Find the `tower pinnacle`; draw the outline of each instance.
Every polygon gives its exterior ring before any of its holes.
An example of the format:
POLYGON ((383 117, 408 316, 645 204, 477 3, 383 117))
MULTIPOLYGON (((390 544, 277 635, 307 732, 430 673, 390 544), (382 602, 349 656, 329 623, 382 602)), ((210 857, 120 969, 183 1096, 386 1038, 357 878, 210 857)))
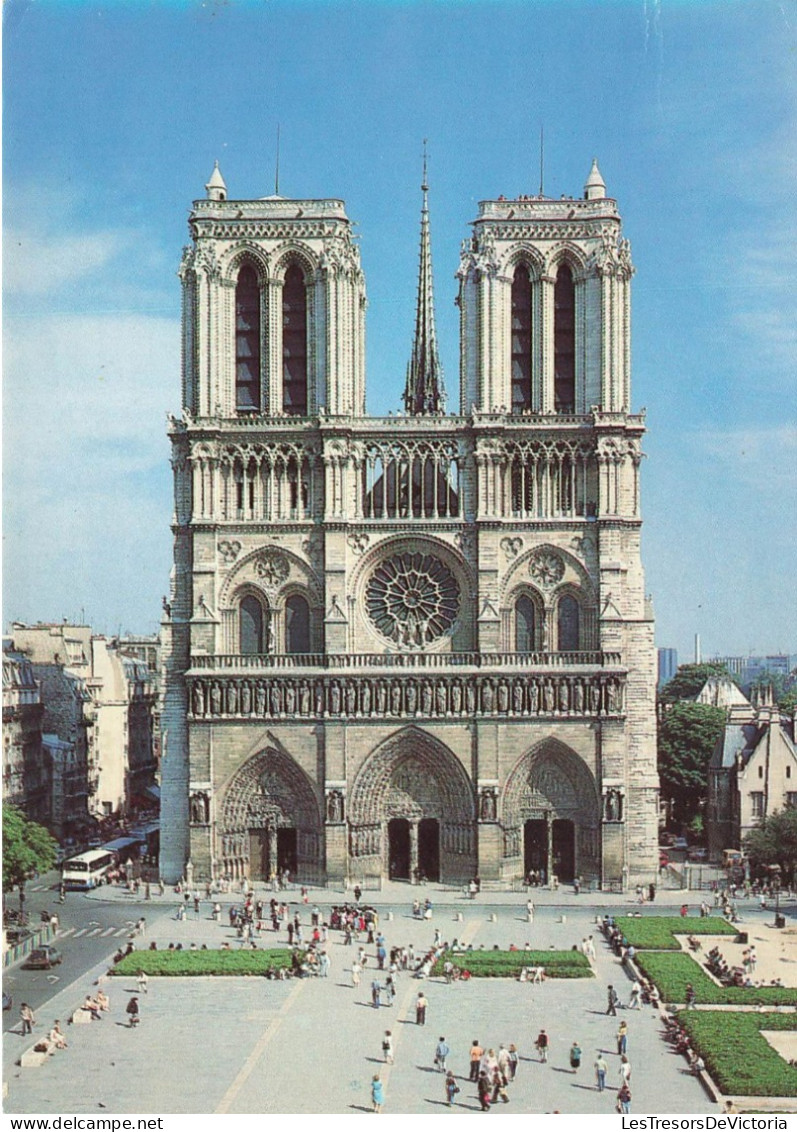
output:
POLYGON ((423 178, 421 188, 423 195, 421 218, 421 232, 415 328, 411 360, 408 365, 404 401, 408 415, 435 415, 445 410, 445 394, 436 338, 431 250, 429 219, 426 139, 424 139, 423 178))

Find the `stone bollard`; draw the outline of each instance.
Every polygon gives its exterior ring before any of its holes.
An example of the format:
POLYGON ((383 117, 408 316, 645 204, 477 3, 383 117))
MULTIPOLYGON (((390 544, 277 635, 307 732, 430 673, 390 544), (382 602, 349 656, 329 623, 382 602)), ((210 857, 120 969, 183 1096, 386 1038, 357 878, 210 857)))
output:
POLYGON ((494 913, 490 913, 488 919, 488 921, 492 923, 496 923, 497 921, 497 915, 494 913))
POLYGON ((463 922, 464 918, 463 914, 461 912, 457 912, 454 918, 456 922, 463 922))
POLYGON ((561 914, 559 918, 559 922, 563 924, 567 922, 567 918, 565 914, 561 914))
POLYGON ((394 915, 392 911, 388 911, 386 914, 386 920, 389 922, 393 921, 394 917, 394 915))

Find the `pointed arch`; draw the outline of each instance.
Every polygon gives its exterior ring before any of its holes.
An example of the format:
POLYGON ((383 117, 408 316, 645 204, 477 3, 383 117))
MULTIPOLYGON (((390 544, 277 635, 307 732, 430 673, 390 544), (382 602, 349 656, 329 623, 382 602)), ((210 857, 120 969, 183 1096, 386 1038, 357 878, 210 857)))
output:
POLYGON ((235 388, 236 410, 243 413, 259 411, 261 406, 261 374, 262 358, 261 323, 262 289, 256 268, 247 257, 239 266, 235 279, 235 388))

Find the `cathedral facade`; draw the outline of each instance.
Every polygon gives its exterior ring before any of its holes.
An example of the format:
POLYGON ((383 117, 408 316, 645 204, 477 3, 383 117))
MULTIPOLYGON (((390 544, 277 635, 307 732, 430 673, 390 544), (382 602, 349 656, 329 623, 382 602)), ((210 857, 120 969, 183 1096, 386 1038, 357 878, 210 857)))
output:
POLYGON ((658 864, 653 621, 641 569, 639 476, 644 418, 630 411, 630 254, 618 211, 594 162, 581 199, 520 198, 482 201, 459 267, 460 390, 458 415, 447 414, 435 332, 426 176, 423 183, 417 313, 402 414, 379 419, 365 415, 365 281, 343 202, 336 200, 230 200, 218 166, 190 215, 191 242, 182 258, 183 316, 182 418, 170 421, 174 482, 174 568, 162 626, 165 656, 163 726, 161 871, 170 883, 191 867, 194 876, 267 879, 277 870, 316 884, 384 877, 507 884, 530 873, 617 889, 655 878, 658 864))

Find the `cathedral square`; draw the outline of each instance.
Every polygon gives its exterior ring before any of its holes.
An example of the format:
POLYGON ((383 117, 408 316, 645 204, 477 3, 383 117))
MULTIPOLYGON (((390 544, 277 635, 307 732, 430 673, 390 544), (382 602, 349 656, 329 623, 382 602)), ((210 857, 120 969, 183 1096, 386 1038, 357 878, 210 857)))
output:
POLYGON ((189 216, 190 243, 183 252, 182 415, 169 423, 174 475, 174 567, 162 625, 164 653, 161 874, 171 884, 182 878, 268 881, 277 874, 314 884, 390 879, 510 885, 528 876, 614 892, 655 879, 658 865, 654 626, 640 556, 643 415, 632 413, 630 375, 630 246, 596 160, 579 197, 482 200, 462 246, 458 276, 461 358, 457 413, 449 414, 435 328, 428 184, 424 159, 416 320, 401 413, 379 419, 365 415, 365 280, 343 201, 230 198, 218 163, 189 216))

